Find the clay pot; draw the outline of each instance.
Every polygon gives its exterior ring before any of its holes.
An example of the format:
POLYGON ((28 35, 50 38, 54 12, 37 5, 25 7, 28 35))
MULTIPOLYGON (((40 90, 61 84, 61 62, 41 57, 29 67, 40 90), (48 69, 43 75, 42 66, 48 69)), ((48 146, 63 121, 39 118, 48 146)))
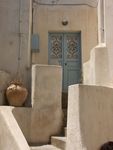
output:
POLYGON ((28 93, 27 89, 21 84, 15 84, 14 83, 10 84, 10 85, 6 90, 6 96, 8 101, 11 106, 22 106, 25 101, 27 97, 28 93))

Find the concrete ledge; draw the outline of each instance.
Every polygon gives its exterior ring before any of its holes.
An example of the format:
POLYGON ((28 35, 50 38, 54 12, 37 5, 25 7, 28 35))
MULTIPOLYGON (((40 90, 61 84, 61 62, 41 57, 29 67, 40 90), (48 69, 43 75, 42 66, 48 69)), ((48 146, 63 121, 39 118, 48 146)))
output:
POLYGON ((113 126, 113 89, 111 88, 104 87, 100 86, 77 85, 73 85, 69 87, 68 114, 67 133, 67 150, 98 150, 101 145, 110 140, 113 140, 113 132, 112 134, 113 126))

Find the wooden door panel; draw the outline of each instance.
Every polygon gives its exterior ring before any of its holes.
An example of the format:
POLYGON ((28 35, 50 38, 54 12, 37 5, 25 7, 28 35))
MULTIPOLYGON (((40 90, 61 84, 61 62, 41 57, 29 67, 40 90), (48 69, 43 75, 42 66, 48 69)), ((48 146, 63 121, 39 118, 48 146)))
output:
POLYGON ((49 64, 56 65, 62 65, 63 53, 62 55, 63 51, 63 35, 59 33, 50 33, 49 36, 49 64))
POLYGON ((61 65, 63 70, 63 91, 66 92, 67 92, 68 88, 68 86, 72 84, 76 84, 81 82, 81 48, 81 36, 80 32, 76 32, 78 33, 50 33, 49 36, 49 64, 57 65, 61 65))
POLYGON ((67 91, 68 88, 67 88, 69 85, 74 84, 80 83, 81 77, 81 48, 80 37, 80 33, 66 33, 64 36, 64 78, 63 82, 64 86, 64 91, 67 91))

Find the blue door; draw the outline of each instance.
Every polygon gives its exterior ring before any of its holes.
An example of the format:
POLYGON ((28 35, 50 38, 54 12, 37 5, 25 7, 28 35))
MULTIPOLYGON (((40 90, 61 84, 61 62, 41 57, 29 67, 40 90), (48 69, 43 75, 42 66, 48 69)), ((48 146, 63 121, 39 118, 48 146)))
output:
POLYGON ((77 33, 49 33, 49 64, 56 65, 61 65, 63 70, 63 92, 67 92, 68 88, 69 85, 76 84, 81 82, 82 71, 81 66, 81 33, 79 32, 75 32, 77 33))

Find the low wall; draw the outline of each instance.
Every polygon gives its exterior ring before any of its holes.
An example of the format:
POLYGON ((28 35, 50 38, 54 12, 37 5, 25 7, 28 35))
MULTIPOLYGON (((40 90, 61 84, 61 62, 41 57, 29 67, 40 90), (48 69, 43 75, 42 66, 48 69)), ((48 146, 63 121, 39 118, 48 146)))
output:
POLYGON ((13 0, 5 0, 5 2, 0 1, 0 34, 1 32, 0 39, 0 70, 3 70, 8 71, 13 79, 17 78, 17 76, 19 76, 19 77, 28 89, 30 86, 30 79, 31 59, 31 51, 30 47, 31 37, 31 27, 32 21, 31 23, 32 7, 32 0, 21 0, 17 1, 13 0), (16 73, 19 72, 19 75, 16 73))
POLYGON ((101 44, 92 49, 90 57, 90 60, 84 64, 83 71, 83 76, 84 78, 83 83, 85 84, 94 85, 111 86, 113 85, 111 82, 110 77, 109 66, 108 55, 107 46, 106 48, 105 44, 101 44))
POLYGON ((55 135, 59 135, 62 127, 62 112, 61 101, 62 81, 62 71, 61 67, 57 66, 41 65, 34 65, 32 69, 32 108, 15 108, 13 109, 13 113, 16 119, 26 138, 28 142, 34 145, 35 144, 39 145, 48 143, 50 139, 50 136, 55 135))
POLYGON ((12 111, 13 107, 5 107, 1 106, 0 109, 0 150, 30 150, 30 149, 20 129, 12 113, 12 111))
POLYGON ((113 126, 113 89, 111 88, 104 87, 100 86, 77 85, 73 85, 69 87, 69 93, 68 108, 68 112, 67 131, 67 150, 98 150, 101 145, 108 141, 113 140, 113 132, 112 134, 113 126))

